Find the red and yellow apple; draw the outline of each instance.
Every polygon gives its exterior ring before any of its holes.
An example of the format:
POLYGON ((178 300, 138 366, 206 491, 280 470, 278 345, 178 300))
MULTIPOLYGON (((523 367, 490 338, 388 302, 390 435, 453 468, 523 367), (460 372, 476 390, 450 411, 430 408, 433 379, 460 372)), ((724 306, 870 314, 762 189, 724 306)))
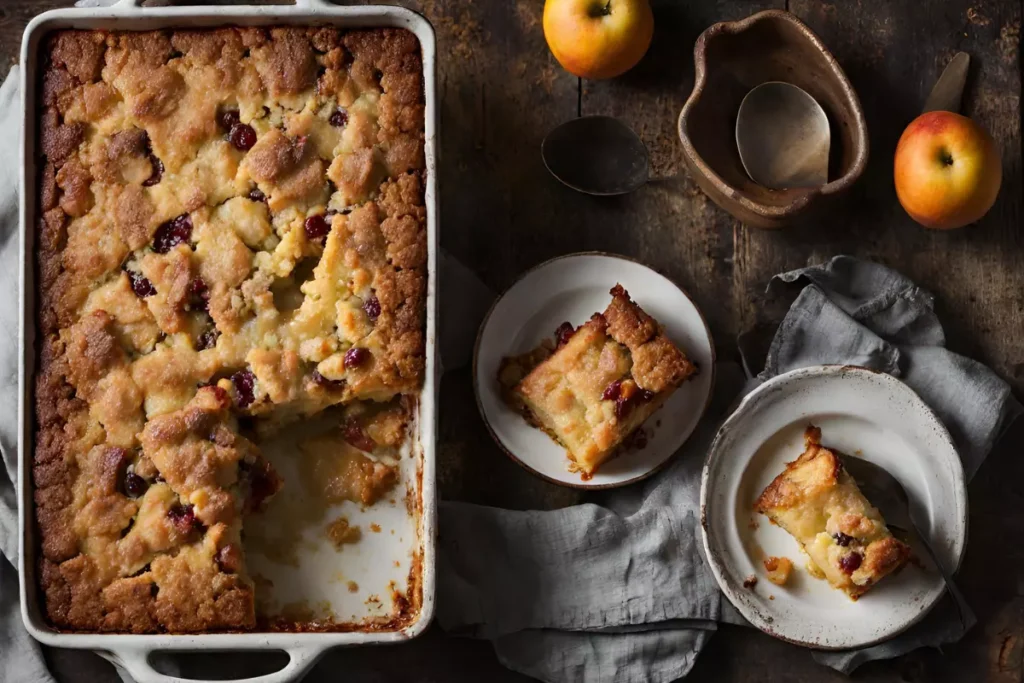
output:
POLYGON ((577 76, 589 79, 605 79, 620 75, 636 65, 645 54, 651 42, 654 23, 653 14, 648 0, 546 0, 543 15, 543 26, 545 38, 550 49, 563 68, 577 76))
POLYGON ((900 203, 912 218, 925 227, 944 230, 958 228, 978 220, 992 207, 1000 190, 1002 175, 1000 154, 991 136, 973 120, 949 111, 933 111, 922 114, 907 127, 897 145, 894 162, 895 187, 900 203))

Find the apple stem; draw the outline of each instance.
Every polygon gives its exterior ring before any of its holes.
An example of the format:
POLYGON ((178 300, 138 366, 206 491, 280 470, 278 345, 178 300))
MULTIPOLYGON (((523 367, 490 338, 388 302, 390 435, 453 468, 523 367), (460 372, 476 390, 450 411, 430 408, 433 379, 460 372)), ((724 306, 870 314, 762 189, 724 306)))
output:
POLYGON ((953 158, 949 151, 945 149, 941 149, 939 153, 939 158, 942 163, 946 166, 952 166, 954 162, 953 158))
POLYGON ((607 2, 592 4, 588 13, 590 17, 597 18, 610 15, 611 13, 611 6, 612 0, 605 1, 607 2))

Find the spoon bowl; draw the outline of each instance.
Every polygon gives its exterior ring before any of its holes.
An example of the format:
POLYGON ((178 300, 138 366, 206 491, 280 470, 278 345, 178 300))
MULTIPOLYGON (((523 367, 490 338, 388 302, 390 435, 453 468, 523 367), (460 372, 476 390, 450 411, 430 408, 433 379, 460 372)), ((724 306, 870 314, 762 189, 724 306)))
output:
POLYGON ((796 223, 813 223, 837 208, 866 169, 869 152, 867 123, 857 94, 834 56, 814 32, 790 12, 769 9, 742 20, 717 23, 705 30, 694 45, 694 88, 679 115, 678 126, 684 162, 690 175, 710 199, 745 225, 772 230, 796 223), (824 108, 832 125, 829 182, 818 188, 771 189, 751 180, 739 157, 735 135, 737 112, 744 97, 756 86, 773 81, 791 82, 806 91, 824 108))
POLYGON ((556 179, 572 189, 595 196, 614 196, 631 192, 647 182, 649 162, 648 151, 639 136, 627 125, 618 119, 607 116, 588 116, 570 120, 553 129, 542 142, 541 154, 546 167, 556 179))
POLYGON ((739 154, 743 167, 753 181, 770 189, 812 188, 821 187, 828 182, 830 135, 829 121, 824 110, 812 96, 796 85, 779 81, 769 81, 754 88, 742 99, 736 120, 735 135, 739 154))

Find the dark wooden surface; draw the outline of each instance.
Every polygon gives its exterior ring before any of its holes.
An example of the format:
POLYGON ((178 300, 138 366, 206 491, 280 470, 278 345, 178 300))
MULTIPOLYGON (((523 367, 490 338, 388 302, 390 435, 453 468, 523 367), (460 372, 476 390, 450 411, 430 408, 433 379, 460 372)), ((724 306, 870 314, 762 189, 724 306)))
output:
MULTIPOLYGON (((952 348, 989 363, 1024 395, 1024 237, 1022 227, 1020 0, 653 0, 657 27, 651 51, 637 68, 615 81, 582 83, 562 70, 546 50, 540 22, 543 0, 403 0, 402 4, 425 13, 437 29, 440 60, 442 243, 495 290, 502 290, 523 270, 555 255, 597 248, 636 257, 684 285, 707 315, 722 359, 735 357, 735 334, 754 325, 769 326, 780 318, 788 301, 766 301, 763 288, 772 274, 847 253, 873 258, 898 268, 935 294, 952 348), (871 161, 865 175, 844 207, 815 225, 776 233, 746 229, 708 201, 685 175, 675 131, 677 115, 693 83, 692 42, 708 24, 786 6, 811 26, 831 49, 860 94, 871 134, 871 161), (990 130, 1002 148, 1004 187, 995 208, 977 226, 946 234, 919 229, 899 208, 892 186, 892 153, 901 130, 915 115, 944 64, 959 49, 973 57, 965 110, 990 130), (668 178, 622 198, 601 200, 574 194, 546 175, 538 149, 547 130, 579 113, 619 115, 638 130, 651 150, 653 175, 668 178)), ((919 651, 893 661, 866 665, 855 676, 862 681, 952 681, 1021 682, 1024 646, 1024 424, 1015 427, 971 483, 970 549, 960 579, 980 621, 966 639, 943 652, 919 651)), ((516 508, 555 507, 578 501, 578 494, 534 479, 495 449, 478 417, 468 372, 458 368, 445 376, 442 391, 440 486, 443 497, 516 508)), ((526 681, 501 667, 486 643, 448 638, 433 628, 423 639, 398 647, 335 652, 316 668, 319 676, 358 681, 526 681)), ((743 628, 723 627, 700 658, 688 681, 837 682, 845 677, 814 664, 808 652, 743 628)), ((38 11, 71 3, 58 0, 0 0, 0 67, 15 62, 23 26, 38 11)), ((61 680, 96 680, 111 667, 94 655, 50 652, 49 657, 61 680)))

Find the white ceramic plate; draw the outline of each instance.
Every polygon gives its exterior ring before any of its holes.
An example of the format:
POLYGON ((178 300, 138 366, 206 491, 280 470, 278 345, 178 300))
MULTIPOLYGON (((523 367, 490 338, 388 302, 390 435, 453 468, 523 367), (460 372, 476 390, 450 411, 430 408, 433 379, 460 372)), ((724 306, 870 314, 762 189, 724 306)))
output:
POLYGON ((717 433, 704 467, 701 495, 703 541, 711 567, 724 593, 747 620, 768 634, 803 645, 829 650, 867 646, 895 635, 923 618, 945 592, 940 574, 912 565, 885 579, 856 602, 805 571, 806 559, 794 538, 751 509, 759 494, 803 449, 803 432, 809 422, 821 428, 823 444, 867 459, 886 468, 902 482, 918 509, 922 529, 947 567, 958 567, 966 545, 968 507, 962 464, 947 431, 934 414, 909 387, 889 375, 847 366, 820 366, 793 371, 771 379, 746 397, 717 433), (789 582, 782 588, 767 581, 762 560, 771 555, 790 557, 795 566, 789 582), (752 589, 743 587, 744 579, 752 574, 760 579, 752 589))
POLYGON ((600 253, 579 253, 552 259, 528 271, 497 300, 481 326, 474 355, 474 382, 477 399, 484 420, 499 445, 515 460, 533 472, 557 484, 581 488, 608 488, 625 485, 646 477, 663 465, 686 441, 703 414, 711 394, 714 370, 713 345, 704 318, 686 293, 668 279, 640 263, 617 256, 600 253), (607 307, 611 300, 609 290, 619 282, 639 306, 665 326, 669 338, 685 351, 700 373, 683 384, 656 413, 643 424, 649 440, 644 449, 625 451, 601 467, 591 480, 583 480, 580 473, 570 473, 565 449, 540 430, 533 427, 503 402, 496 376, 502 357, 524 353, 538 346, 544 338, 552 338, 557 327, 566 320, 577 326, 607 307))

